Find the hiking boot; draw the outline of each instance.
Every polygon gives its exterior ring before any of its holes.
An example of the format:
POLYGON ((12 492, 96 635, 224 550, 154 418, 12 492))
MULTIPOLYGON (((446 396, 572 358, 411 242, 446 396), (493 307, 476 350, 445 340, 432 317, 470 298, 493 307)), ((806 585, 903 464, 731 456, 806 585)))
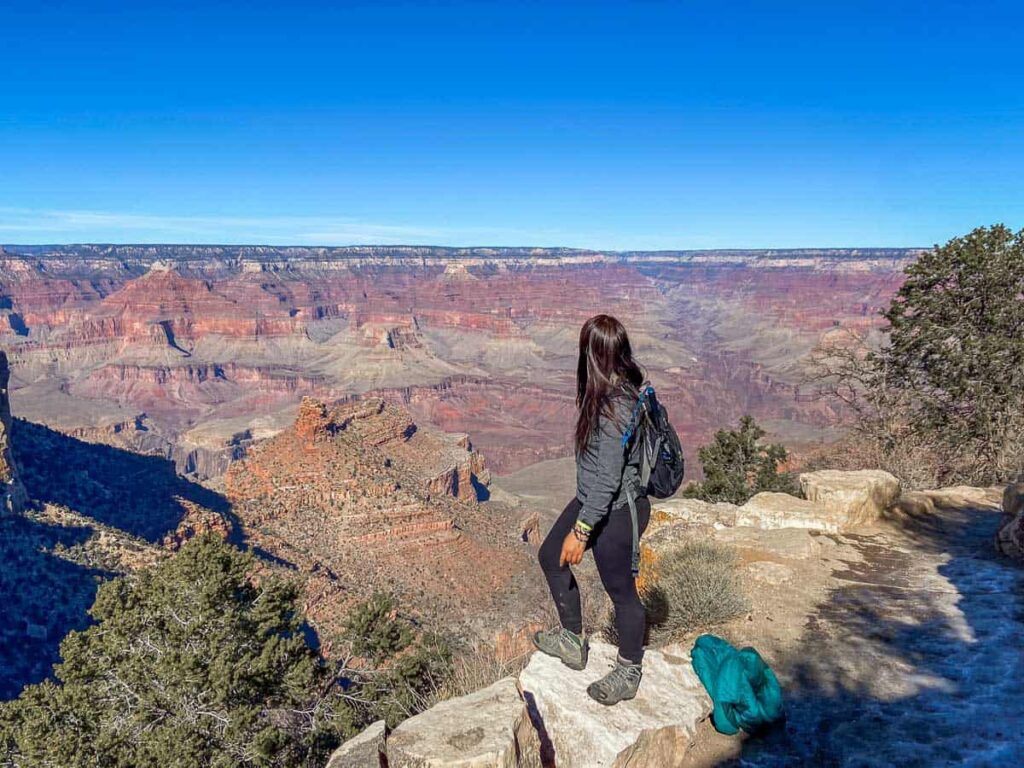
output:
POLYGON ((635 697, 642 677, 642 668, 640 664, 629 662, 618 656, 616 663, 612 670, 607 675, 591 684, 587 689, 588 694, 595 700, 604 705, 610 706, 635 697))
POLYGON ((585 636, 576 635, 563 627, 556 630, 542 630, 534 633, 532 640, 536 648, 546 654, 558 658, 567 666, 577 671, 582 670, 586 667, 588 658, 589 644, 585 636))

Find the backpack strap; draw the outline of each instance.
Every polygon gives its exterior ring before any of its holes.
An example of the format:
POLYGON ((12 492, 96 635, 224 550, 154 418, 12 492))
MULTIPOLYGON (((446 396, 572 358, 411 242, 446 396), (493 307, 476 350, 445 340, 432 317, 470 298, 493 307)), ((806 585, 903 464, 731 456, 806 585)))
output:
POLYGON ((636 502, 639 492, 635 470, 631 472, 628 468, 623 481, 626 486, 626 497, 630 512, 632 533, 631 544, 631 572, 634 579, 638 578, 639 572, 640 553, 639 546, 639 528, 636 502))
MULTIPOLYGON (((630 512, 632 532, 631 549, 631 572, 634 579, 638 577, 640 556, 639 543, 639 527, 636 501, 647 484, 651 469, 650 462, 642 455, 640 472, 627 462, 623 477, 623 483, 630 512)), ((622 444, 623 450, 629 453, 632 440, 637 434, 643 419, 647 418, 648 401, 654 394, 654 389, 647 381, 640 387, 640 394, 634 406, 630 421, 623 435, 622 444)))

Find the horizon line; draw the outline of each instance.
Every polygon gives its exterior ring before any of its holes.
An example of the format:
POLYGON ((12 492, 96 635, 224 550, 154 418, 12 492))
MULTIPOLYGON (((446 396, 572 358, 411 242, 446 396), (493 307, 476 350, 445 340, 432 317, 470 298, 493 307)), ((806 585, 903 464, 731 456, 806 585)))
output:
POLYGON ((151 242, 87 242, 72 242, 0 243, 0 249, 17 248, 40 249, 44 248, 107 247, 121 248, 142 247, 242 248, 291 249, 299 250, 384 248, 389 249, 431 249, 461 251, 486 250, 521 250, 550 251, 557 250, 597 254, 666 254, 689 253, 738 253, 754 251, 773 252, 885 250, 896 251, 923 251, 933 249, 936 245, 924 246, 866 245, 850 246, 800 246, 764 247, 760 246, 712 248, 613 249, 550 245, 474 245, 470 246, 404 243, 352 243, 341 245, 317 244, 274 244, 255 242, 243 242, 237 243, 157 241, 151 242))

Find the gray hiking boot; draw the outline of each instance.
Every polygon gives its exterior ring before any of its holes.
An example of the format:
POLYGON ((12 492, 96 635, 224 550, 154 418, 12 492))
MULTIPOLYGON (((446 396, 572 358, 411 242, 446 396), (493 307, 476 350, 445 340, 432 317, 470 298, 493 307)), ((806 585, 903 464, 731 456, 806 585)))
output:
POLYGON ((558 658, 567 666, 575 670, 583 670, 587 664, 589 649, 589 643, 585 636, 577 635, 566 629, 561 628, 554 630, 542 630, 534 633, 532 640, 536 648, 544 653, 558 658))
POLYGON ((589 695, 601 704, 610 706, 635 697, 642 677, 642 668, 640 664, 632 663, 618 657, 614 668, 607 675, 591 684, 587 690, 589 695))

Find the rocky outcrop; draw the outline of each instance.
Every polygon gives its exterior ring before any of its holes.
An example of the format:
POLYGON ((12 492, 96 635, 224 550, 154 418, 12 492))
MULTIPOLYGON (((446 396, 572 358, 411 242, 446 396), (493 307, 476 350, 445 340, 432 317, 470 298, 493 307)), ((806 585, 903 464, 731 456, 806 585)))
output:
POLYGON ((820 504, 783 493, 773 492, 763 492, 757 494, 737 510, 736 525, 765 529, 780 528, 805 528, 838 533, 843 527, 845 518, 843 514, 820 504))
POLYGON ((699 723, 711 713, 711 701, 692 668, 688 651, 681 644, 649 651, 645 655, 643 680, 636 698, 609 708, 589 698, 585 687, 606 673, 617 655, 614 646, 599 642, 592 644, 589 666, 584 672, 568 672, 560 661, 536 652, 517 680, 509 676, 480 691, 438 704, 400 724, 389 736, 381 721, 341 746, 332 756, 327 768, 386 766, 390 768, 610 768, 669 768, 682 765, 699 723))
POLYGON ((710 525, 716 528, 732 527, 737 525, 737 513, 739 508, 735 505, 723 502, 715 503, 706 502, 698 499, 681 498, 656 502, 656 513, 664 517, 666 521, 706 525, 710 525))
POLYGON ((9 368, 6 354, 0 351, 0 515, 21 513, 26 503, 26 493, 18 474, 13 455, 11 443, 11 429, 12 421, 8 391, 9 375, 9 368))
POLYGON ((807 500, 825 507, 840 516, 840 528, 846 528, 877 522, 899 497, 901 488, 899 480, 890 473, 878 470, 841 471, 833 470, 816 471, 799 475, 800 488, 807 500))
POLYGON ((1002 506, 1004 514, 1004 519, 997 533, 996 540, 997 549, 1005 555, 1020 560, 1024 560, 1024 481, 1008 484, 1004 491, 1002 506))
POLYGON ((711 701, 692 668, 688 651, 679 645, 646 652, 644 660, 644 676, 636 698, 610 708, 593 701, 585 691, 589 684, 607 673, 616 659, 616 648, 604 643, 593 643, 587 669, 579 673, 568 673, 560 661, 536 652, 520 676, 520 684, 539 732, 546 765, 556 765, 560 768, 668 768, 681 765, 699 722, 710 714, 711 701))
POLYGON ((163 545, 167 550, 176 551, 194 537, 212 534, 226 540, 232 536, 232 527, 230 521, 222 514, 205 508, 184 498, 177 501, 184 510, 184 515, 175 530, 164 538, 163 545))
POLYGON ((372 724, 359 734, 347 741, 332 754, 326 768, 387 768, 386 745, 387 728, 385 721, 381 720, 372 724))
POLYGON ((389 734, 384 721, 378 721, 336 749, 325 768, 540 768, 541 745, 515 678, 507 677, 475 693, 442 702, 403 722, 389 734))
POLYGON ((395 729, 386 742, 387 765, 391 768, 510 768, 539 768, 539 740, 530 720, 526 703, 520 693, 514 678, 509 677, 481 690, 459 698, 443 702, 402 723, 395 729))
POLYGON ((483 472, 464 436, 446 436, 419 429, 405 410, 372 397, 330 406, 313 398, 304 398, 291 428, 249 446, 243 459, 231 465, 225 477, 226 493, 249 539, 269 553, 294 564, 308 575, 307 608, 313 624, 328 638, 341 630, 346 610, 352 600, 380 591, 393 592, 424 618, 445 621, 446 628, 471 627, 484 638, 531 611, 536 598, 523 598, 521 593, 541 588, 523 577, 536 563, 522 540, 519 515, 502 514, 502 507, 491 508, 438 489, 434 480, 438 466, 452 465, 456 457, 483 472))

